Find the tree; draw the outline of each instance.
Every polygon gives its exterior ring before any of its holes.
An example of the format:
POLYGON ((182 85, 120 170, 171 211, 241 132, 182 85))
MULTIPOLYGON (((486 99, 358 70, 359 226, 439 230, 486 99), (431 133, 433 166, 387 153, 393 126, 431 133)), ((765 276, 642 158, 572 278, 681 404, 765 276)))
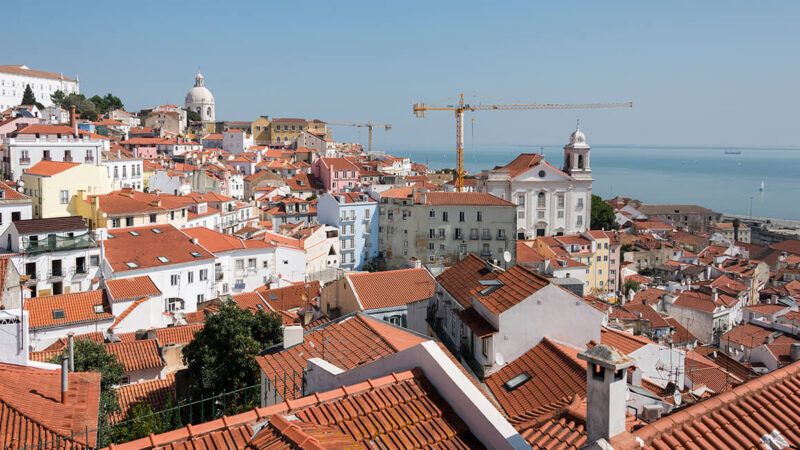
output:
POLYGON ((231 301, 224 301, 218 312, 207 319, 203 328, 195 334, 195 338, 183 349, 183 361, 187 368, 190 380, 190 391, 194 398, 208 397, 253 385, 259 381, 259 369, 255 359, 256 355, 281 340, 281 318, 276 314, 269 314, 259 311, 255 314, 240 308, 231 301))
POLYGON ((187 113, 187 120, 191 122, 193 122, 191 121, 197 122, 202 120, 201 115, 197 112, 190 109, 184 109, 187 113))
MULTIPOLYGON (((119 385, 122 381, 125 369, 116 355, 107 353, 103 344, 86 339, 75 341, 74 350, 74 369, 78 372, 99 372, 101 376, 100 408, 98 418, 99 426, 106 426, 109 416, 119 411, 117 392, 114 386, 119 385)), ((50 362, 60 364, 62 356, 69 353, 66 348, 61 354, 54 356, 50 362)))
POLYGON ((609 230, 616 229, 619 227, 615 220, 615 213, 612 207, 605 202, 603 200, 600 196, 592 195, 591 204, 591 224, 590 222, 591 229, 596 230, 602 229, 609 230))
POLYGON ((641 287, 640 283, 637 281, 633 279, 627 279, 624 284, 623 287, 623 291, 626 296, 628 295, 631 290, 635 293, 639 291, 641 287))
POLYGON ((45 107, 35 99, 35 96, 30 85, 28 84, 25 89, 22 100, 21 105, 35 105, 37 108, 42 109, 45 107))
POLYGON ((654 276, 655 274, 654 270, 652 268, 646 267, 639 270, 638 273, 643 276, 654 276))
POLYGON ((739 241, 738 233, 741 225, 741 223, 740 219, 736 218, 732 221, 732 224, 734 232, 734 241, 739 241))
POLYGON ((55 106, 62 106, 64 103, 66 97, 63 91, 59 90, 56 91, 50 95, 51 100, 55 106))

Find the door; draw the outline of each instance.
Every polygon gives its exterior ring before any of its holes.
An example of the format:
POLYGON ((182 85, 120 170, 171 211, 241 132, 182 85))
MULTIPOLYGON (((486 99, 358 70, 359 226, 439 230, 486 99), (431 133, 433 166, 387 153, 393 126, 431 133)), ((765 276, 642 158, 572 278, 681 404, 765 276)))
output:
POLYGON ((63 293, 63 282, 59 281, 60 282, 56 282, 52 283, 52 295, 59 295, 63 293))

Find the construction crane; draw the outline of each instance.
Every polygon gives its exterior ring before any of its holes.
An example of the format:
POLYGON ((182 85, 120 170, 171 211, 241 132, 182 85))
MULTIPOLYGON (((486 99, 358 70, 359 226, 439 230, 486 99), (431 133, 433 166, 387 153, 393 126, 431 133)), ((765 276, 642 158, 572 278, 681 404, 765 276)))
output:
POLYGON ((368 128, 369 134, 369 144, 368 149, 370 153, 372 152, 373 132, 374 127, 383 127, 387 131, 391 130, 392 126, 389 124, 374 124, 370 121, 364 124, 344 123, 331 122, 327 122, 327 125, 341 126, 364 127, 368 128))
POLYGON ((463 162, 464 147, 463 142, 463 131, 464 112, 469 111, 498 110, 526 110, 549 109, 554 110, 577 109, 620 108, 632 108, 632 102, 572 104, 490 104, 464 104, 464 94, 458 94, 458 104, 453 105, 437 106, 419 102, 413 104, 413 111, 416 117, 425 118, 427 111, 454 111, 456 119, 456 136, 457 152, 456 187, 458 192, 462 192, 464 175, 463 162))

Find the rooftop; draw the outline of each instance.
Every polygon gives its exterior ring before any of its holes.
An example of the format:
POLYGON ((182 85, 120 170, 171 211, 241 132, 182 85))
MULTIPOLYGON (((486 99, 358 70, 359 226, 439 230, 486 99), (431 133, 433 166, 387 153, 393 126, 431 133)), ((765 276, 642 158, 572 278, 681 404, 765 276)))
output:
POLYGON ((87 230, 88 228, 83 218, 79 216, 67 216, 63 217, 59 217, 40 219, 27 219, 14 221, 13 223, 20 235, 33 234, 45 234, 57 232, 62 232, 82 230, 87 230))
POLYGON ((515 265, 496 277, 498 284, 486 287, 482 286, 475 287, 471 291, 472 296, 479 301, 492 313, 498 315, 506 311, 550 283, 547 279, 535 272, 520 265, 515 265))
POLYGON ((112 280, 106 280, 106 288, 112 301, 120 301, 136 299, 153 296, 161 295, 161 292, 148 275, 112 280))
POLYGON ((106 260, 114 272, 161 267, 167 265, 214 259, 213 255, 199 245, 192 242, 190 237, 171 225, 157 225, 153 226, 130 228, 114 230, 108 234, 109 238, 103 241, 106 260), (165 258, 167 262, 163 262, 160 258, 165 258))
POLYGON ((29 328, 38 329, 93 322, 113 319, 114 316, 110 313, 106 303, 103 290, 95 290, 40 297, 33 297, 26 300, 25 309, 29 311, 29 328))
POLYGON ((37 163, 25 171, 25 174, 49 177, 63 172, 67 170, 80 165, 79 163, 42 160, 37 163))
POLYGON ((412 268, 379 272, 350 274, 346 275, 362 310, 368 310, 405 305, 416 301, 433 297, 435 286, 434 279, 425 268, 412 268))

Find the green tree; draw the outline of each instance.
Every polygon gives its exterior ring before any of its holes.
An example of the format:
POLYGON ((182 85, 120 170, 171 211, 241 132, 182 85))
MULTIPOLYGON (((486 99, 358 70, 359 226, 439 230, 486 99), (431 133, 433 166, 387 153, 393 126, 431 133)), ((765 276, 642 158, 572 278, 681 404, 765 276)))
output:
POLYGON ((240 308, 231 301, 226 301, 221 304, 218 312, 207 319, 203 328, 195 334, 195 338, 183 349, 183 362, 187 367, 190 380, 190 391, 194 399, 216 395, 256 384, 259 380, 259 369, 254 356, 281 340, 281 320, 277 314, 267 314, 261 311, 254 314, 240 308))
POLYGON ((37 108, 42 109, 45 107, 35 99, 35 96, 30 85, 28 84, 25 89, 22 100, 21 105, 35 105, 37 108))
POLYGON ((593 230, 605 229, 606 230, 617 229, 618 225, 615 220, 615 214, 613 208, 605 202, 603 200, 600 196, 592 195, 591 204, 591 221, 590 225, 593 230))
POLYGON ((199 113, 190 109, 184 109, 187 113, 187 120, 191 122, 192 121, 201 121, 202 119, 199 113))
POLYGON ((740 219, 736 218, 732 221, 732 226, 734 230, 734 241, 739 241, 739 236, 738 238, 739 232, 739 228, 741 227, 741 223, 740 219))
POLYGON ((59 90, 56 91, 50 95, 51 100, 55 106, 61 106, 64 104, 66 97, 63 91, 59 90))
MULTIPOLYGON (((107 353, 103 344, 86 339, 75 341, 74 352, 74 368, 76 372, 97 372, 101 374, 101 388, 98 426, 106 426, 110 415, 119 411, 118 398, 115 386, 121 384, 124 373, 124 366, 115 355, 107 353)), ((54 356, 50 362, 60 364, 62 355, 68 354, 66 348, 61 355, 54 356)))
POLYGON ((633 279, 627 279, 624 283, 623 287, 623 291, 626 296, 628 295, 631 290, 635 293, 639 291, 641 287, 640 283, 637 281, 633 279))
POLYGON ((638 273, 643 276, 654 276, 655 274, 654 270, 652 268, 646 267, 639 270, 638 273))

